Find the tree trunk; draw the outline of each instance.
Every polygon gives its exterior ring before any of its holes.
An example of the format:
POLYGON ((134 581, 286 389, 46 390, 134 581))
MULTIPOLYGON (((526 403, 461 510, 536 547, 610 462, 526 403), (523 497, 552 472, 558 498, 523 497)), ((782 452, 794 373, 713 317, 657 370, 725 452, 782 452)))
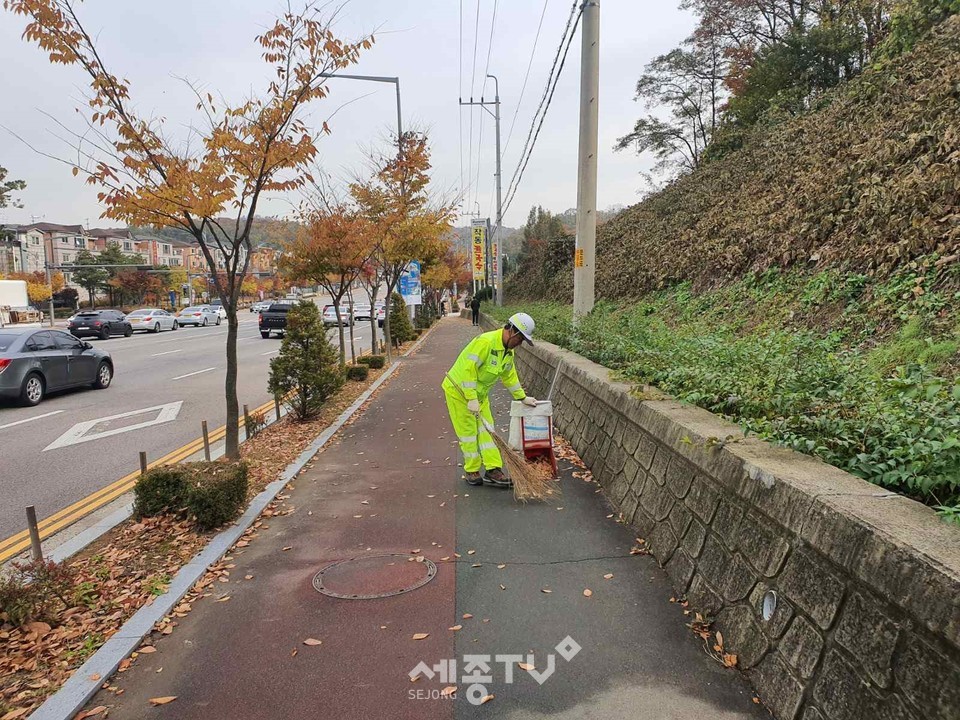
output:
POLYGON ((237 377, 238 373, 237 358, 237 339, 238 331, 237 302, 231 291, 229 298, 224 301, 227 314, 228 328, 226 347, 226 371, 225 388, 226 410, 225 456, 229 460, 239 460, 239 403, 237 393, 237 377))
POLYGON ((352 364, 356 365, 356 351, 354 333, 354 306, 352 294, 352 288, 348 293, 349 330, 351 357, 352 364))

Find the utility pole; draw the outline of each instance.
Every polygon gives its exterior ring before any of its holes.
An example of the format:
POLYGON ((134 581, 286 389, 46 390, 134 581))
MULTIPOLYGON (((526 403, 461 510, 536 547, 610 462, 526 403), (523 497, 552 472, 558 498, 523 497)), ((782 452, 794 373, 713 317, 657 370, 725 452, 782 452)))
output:
POLYGON ((597 180, 599 75, 599 0, 584 0, 582 7, 582 57, 580 91, 580 115, 576 236, 574 267, 574 320, 588 313, 593 309, 595 298, 595 265, 597 180))
POLYGON ((501 242, 500 237, 502 225, 502 186, 500 112, 499 83, 496 76, 489 74, 485 77, 492 78, 495 82, 495 99, 491 101, 485 101, 482 95, 480 101, 474 101, 471 96, 469 103, 460 99, 460 105, 479 106, 494 118, 496 131, 496 189, 497 195, 496 224, 493 234, 492 241, 488 226, 486 247, 487 271, 495 288, 495 299, 498 306, 502 306, 502 270, 498 255, 501 249, 501 242), (495 275, 491 271, 491 256, 495 260, 497 269, 495 275), (494 112, 488 109, 488 105, 494 105, 494 112))

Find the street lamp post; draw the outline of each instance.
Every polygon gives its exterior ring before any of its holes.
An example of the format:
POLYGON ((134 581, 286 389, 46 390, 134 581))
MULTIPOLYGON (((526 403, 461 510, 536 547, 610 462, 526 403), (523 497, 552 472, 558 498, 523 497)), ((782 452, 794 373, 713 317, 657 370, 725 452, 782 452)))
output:
POLYGON ((397 122, 398 134, 398 144, 402 149, 402 124, 400 86, 399 77, 358 75, 335 73, 321 73, 319 77, 332 78, 337 78, 394 84, 396 88, 397 122))

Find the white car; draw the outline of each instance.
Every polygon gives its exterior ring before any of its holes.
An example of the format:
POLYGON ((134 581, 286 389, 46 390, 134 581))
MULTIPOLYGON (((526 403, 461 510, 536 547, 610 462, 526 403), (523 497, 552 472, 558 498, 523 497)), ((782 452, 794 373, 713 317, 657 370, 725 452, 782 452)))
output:
POLYGON ((264 311, 268 309, 273 303, 272 301, 259 301, 252 304, 250 308, 250 312, 255 313, 259 313, 264 311))
POLYGON ((125 316, 130 323, 134 331, 141 330, 147 332, 157 333, 163 330, 176 330, 179 326, 178 320, 175 316, 164 310, 157 308, 147 308, 135 310, 125 316))
MULTIPOLYGON (((324 325, 328 327, 338 325, 336 310, 334 305, 324 305, 322 316, 324 325)), ((350 316, 349 307, 345 306, 340 306, 340 320, 339 324, 346 326, 353 325, 353 320, 350 316)))
POLYGON ((204 305, 200 306, 193 306, 182 309, 177 315, 177 321, 180 326, 185 326, 190 325, 197 326, 220 325, 222 320, 218 311, 213 307, 209 305, 204 305))
POLYGON ((359 321, 363 320, 368 321, 371 319, 371 306, 368 304, 353 304, 353 317, 355 321, 359 321))
POLYGON ((221 320, 227 319, 227 313, 225 309, 221 303, 218 301, 211 304, 210 307, 214 309, 218 314, 221 320))

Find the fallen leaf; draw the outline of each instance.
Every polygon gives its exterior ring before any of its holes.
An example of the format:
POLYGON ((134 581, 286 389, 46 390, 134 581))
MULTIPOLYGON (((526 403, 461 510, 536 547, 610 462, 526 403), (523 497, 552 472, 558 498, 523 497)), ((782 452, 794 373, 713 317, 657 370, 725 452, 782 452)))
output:
POLYGON ((738 658, 736 654, 728 654, 724 653, 723 656, 723 664, 727 667, 731 668, 736 666, 738 658))
POLYGON ((215 602, 225 602, 230 600, 232 598, 229 596, 225 596, 220 598, 215 602))
POLYGON ((531 671, 535 669, 535 666, 531 664, 525 663, 518 663, 518 667, 522 669, 527 671, 531 671))
POLYGON ((292 549, 292 546, 286 546, 282 548, 282 551, 288 551, 292 549))
POLYGON ((482 564, 478 563, 474 563, 471 567, 476 568, 482 567, 482 564))
POLYGON ((152 705, 156 706, 163 705, 167 704, 177 699, 177 696, 164 696, 162 697, 152 698, 148 700, 152 705))
POLYGON ((322 644, 322 641, 317 639, 312 638, 308 638, 303 641, 303 645, 312 646, 318 646, 322 644))
POLYGON ((462 624, 461 626, 460 624, 449 627, 448 630, 453 631, 458 631, 462 629, 462 624))
POLYGON ((446 556, 441 558, 441 561, 448 561, 450 558, 450 556, 446 556))
POLYGON ((365 500, 363 502, 362 500, 360 504, 369 505, 369 502, 365 500))
POLYGON ((541 588, 541 592, 547 594, 552 593, 552 590, 544 588, 541 588))
POLYGON ((295 657, 298 653, 298 650, 296 649, 294 649, 291 653, 291 657, 295 657))
POLYGON ((583 595, 586 597, 591 597, 593 593, 589 588, 585 589, 584 588, 583 595))
POLYGON ((75 716, 72 720, 82 720, 99 715, 107 710, 107 706, 102 705, 94 708, 88 711, 85 711, 75 716))
POLYGON ((412 550, 411 553, 415 554, 419 554, 421 551, 420 547, 416 549, 412 550))
POLYGON ((28 706, 19 709, 10 711, 0 718, 0 720, 15 720, 24 716, 32 709, 28 706))
POLYGON ((456 692, 457 688, 456 686, 449 686, 440 691, 440 696, 445 697, 450 696, 456 692))
POLYGON ((610 573, 603 575, 603 578, 608 580, 613 578, 615 576, 611 573, 610 573))
POLYGON ((470 613, 465 613, 462 615, 463 619, 468 619, 473 618, 473 615, 470 613))
POLYGON ((414 640, 422 640, 428 637, 430 633, 417 633, 412 636, 413 641, 414 640))
POLYGON ((142 654, 150 654, 156 652, 156 647, 147 645, 149 646, 143 646, 137 651, 142 654))
POLYGON ((99 673, 95 673, 89 676, 90 680, 95 682, 100 680, 101 679, 101 675, 99 673))
POLYGON ((759 698, 755 696, 755 697, 752 698, 753 703, 755 704, 759 704, 760 702, 759 698))
POLYGON ((498 564, 498 569, 504 569, 506 566, 506 564, 498 564))
POLYGON ((505 585, 501 584, 500 583, 500 588, 501 590, 505 590, 506 589, 505 585))
POLYGON ((254 576, 252 575, 246 575, 245 578, 247 580, 252 580, 254 576))
POLYGON ((476 551, 474 550, 468 550, 468 555, 472 555, 475 554, 476 551))
POLYGON ((488 694, 482 698, 481 699, 478 704, 482 705, 494 699, 496 695, 492 694, 488 694))
POLYGON ((716 639, 717 645, 721 646, 722 648, 723 644, 723 637, 720 631, 716 631, 716 639))

